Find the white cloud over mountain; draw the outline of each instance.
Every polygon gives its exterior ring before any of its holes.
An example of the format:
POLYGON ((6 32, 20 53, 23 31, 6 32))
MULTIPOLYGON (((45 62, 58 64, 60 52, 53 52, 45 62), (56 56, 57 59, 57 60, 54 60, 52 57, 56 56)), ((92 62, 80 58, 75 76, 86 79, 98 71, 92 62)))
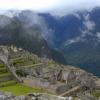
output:
POLYGON ((88 31, 90 31, 94 29, 95 27, 95 23, 94 22, 90 20, 90 18, 89 14, 83 17, 86 17, 84 18, 85 20, 83 23, 86 27, 88 31))
POLYGON ((100 0, 0 0, 0 9, 4 10, 5 9, 19 9, 23 10, 25 9, 29 9, 40 12, 53 12, 55 14, 63 14, 67 12, 75 11, 76 10, 89 9, 89 10, 96 6, 100 6, 100 0))

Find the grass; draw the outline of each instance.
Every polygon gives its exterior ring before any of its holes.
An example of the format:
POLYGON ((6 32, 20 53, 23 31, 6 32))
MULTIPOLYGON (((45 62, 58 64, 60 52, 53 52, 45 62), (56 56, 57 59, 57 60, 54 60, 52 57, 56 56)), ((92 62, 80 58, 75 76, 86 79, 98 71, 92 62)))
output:
POLYGON ((20 58, 16 58, 15 60, 14 58, 12 62, 14 66, 19 63, 22 64, 24 63, 24 59, 20 58))
POLYGON ((92 93, 94 97, 98 97, 96 98, 100 97, 100 90, 97 90, 92 93))
POLYGON ((44 93, 42 92, 47 93, 47 91, 39 88, 33 88, 17 83, 19 84, 11 85, 13 86, 2 87, 1 86, 0 91, 5 92, 10 92, 15 95, 17 96, 29 94, 27 93, 44 93))
POLYGON ((38 64, 34 64, 23 66, 20 67, 28 68, 32 68, 36 67, 40 65, 43 65, 43 63, 36 63, 38 64))
POLYGON ((18 65, 23 66, 28 65, 35 64, 35 62, 30 60, 26 58, 23 58, 19 57, 21 58, 16 58, 11 60, 11 64, 15 65, 14 66, 18 65))
POLYGON ((2 77, 11 76, 11 73, 7 72, 7 73, 0 74, 0 79, 2 77))
POLYGON ((53 68, 55 66, 54 62, 49 62, 48 64, 48 68, 53 68))
POLYGON ((0 83, 0 87, 7 87, 5 86, 16 84, 18 82, 15 80, 8 80, 10 81, 5 81, 0 83))
POLYGON ((4 64, 0 62, 0 68, 4 67, 4 64))

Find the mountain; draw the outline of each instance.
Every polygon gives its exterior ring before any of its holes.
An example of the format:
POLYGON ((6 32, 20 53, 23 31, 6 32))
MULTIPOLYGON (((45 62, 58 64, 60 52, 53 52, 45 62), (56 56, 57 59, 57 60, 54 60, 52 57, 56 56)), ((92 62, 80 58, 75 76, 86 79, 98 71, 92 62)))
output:
POLYGON ((53 16, 49 14, 42 14, 40 15, 44 17, 48 26, 48 28, 52 30, 52 38, 53 36, 51 43, 49 40, 48 42, 50 46, 57 49, 61 52, 62 52, 66 59, 67 64, 71 64, 72 65, 77 66, 95 74, 96 75, 100 76, 100 8, 98 7, 90 11, 86 11, 86 10, 74 12, 61 17, 57 16, 53 16))
POLYGON ((32 11, 27 10, 23 11, 7 11, 7 13, 3 15, 0 15, 0 43, 2 44, 6 44, 10 45, 12 44, 21 47, 37 54, 41 56, 52 58, 61 63, 66 64, 66 63, 72 65, 77 66, 90 72, 96 75, 100 76, 100 27, 100 8, 98 7, 96 8, 95 8, 90 11, 84 10, 70 13, 63 16, 53 16, 52 14, 46 13, 36 13, 32 11))
POLYGON ((47 42, 42 35, 42 32, 46 31, 43 24, 43 28, 45 29, 42 29, 42 25, 39 23, 41 22, 43 23, 40 16, 37 16, 39 15, 31 11, 27 10, 25 11, 18 12, 14 11, 9 11, 5 14, 4 15, 0 15, 0 45, 14 45, 18 47, 20 47, 24 49, 34 53, 38 55, 38 56, 50 58, 50 59, 52 58, 56 61, 60 63, 65 63, 65 61, 63 55, 58 51, 54 50, 50 48, 49 47, 47 43, 47 42))

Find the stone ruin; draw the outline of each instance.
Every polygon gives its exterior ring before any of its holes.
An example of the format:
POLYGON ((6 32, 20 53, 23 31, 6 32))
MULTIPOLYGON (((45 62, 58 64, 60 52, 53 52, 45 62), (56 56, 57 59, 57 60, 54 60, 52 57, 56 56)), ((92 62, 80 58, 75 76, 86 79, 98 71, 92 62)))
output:
POLYGON ((92 77, 91 79, 89 75, 88 77, 88 74, 83 71, 83 72, 79 70, 78 72, 78 69, 76 73, 76 70, 72 69, 68 69, 67 67, 58 66, 52 67, 54 68, 49 68, 46 66, 41 66, 34 68, 32 75, 29 75, 24 81, 27 85, 26 81, 30 80, 31 79, 34 81, 32 82, 33 86, 34 86, 47 89, 55 93, 60 94, 61 94, 79 85, 80 85, 84 88, 82 88, 84 92, 86 89, 89 90, 91 92, 95 87, 94 80, 93 82, 92 77))
POLYGON ((69 98, 73 98, 71 97, 65 97, 67 98, 63 97, 57 96, 56 95, 52 95, 44 93, 45 94, 33 93, 28 94, 25 96, 16 96, 10 93, 8 93, 0 92, 0 100, 73 100, 69 98))

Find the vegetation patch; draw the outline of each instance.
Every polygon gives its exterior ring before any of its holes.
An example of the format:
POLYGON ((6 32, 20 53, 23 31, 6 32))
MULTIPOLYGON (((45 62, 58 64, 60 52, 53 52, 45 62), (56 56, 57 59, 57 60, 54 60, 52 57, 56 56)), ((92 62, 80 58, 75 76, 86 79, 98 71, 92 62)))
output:
POLYGON ((97 90, 92 93, 94 97, 98 97, 96 98, 100 97, 100 90, 97 90))
POLYGON ((21 95, 25 95, 29 93, 45 93, 49 92, 45 90, 40 88, 34 88, 33 86, 33 88, 17 83, 19 84, 17 84, 10 86, 0 88, 0 91, 3 92, 10 92, 15 95, 17 96, 21 95))
POLYGON ((4 67, 5 65, 4 64, 0 62, 0 68, 4 67))

